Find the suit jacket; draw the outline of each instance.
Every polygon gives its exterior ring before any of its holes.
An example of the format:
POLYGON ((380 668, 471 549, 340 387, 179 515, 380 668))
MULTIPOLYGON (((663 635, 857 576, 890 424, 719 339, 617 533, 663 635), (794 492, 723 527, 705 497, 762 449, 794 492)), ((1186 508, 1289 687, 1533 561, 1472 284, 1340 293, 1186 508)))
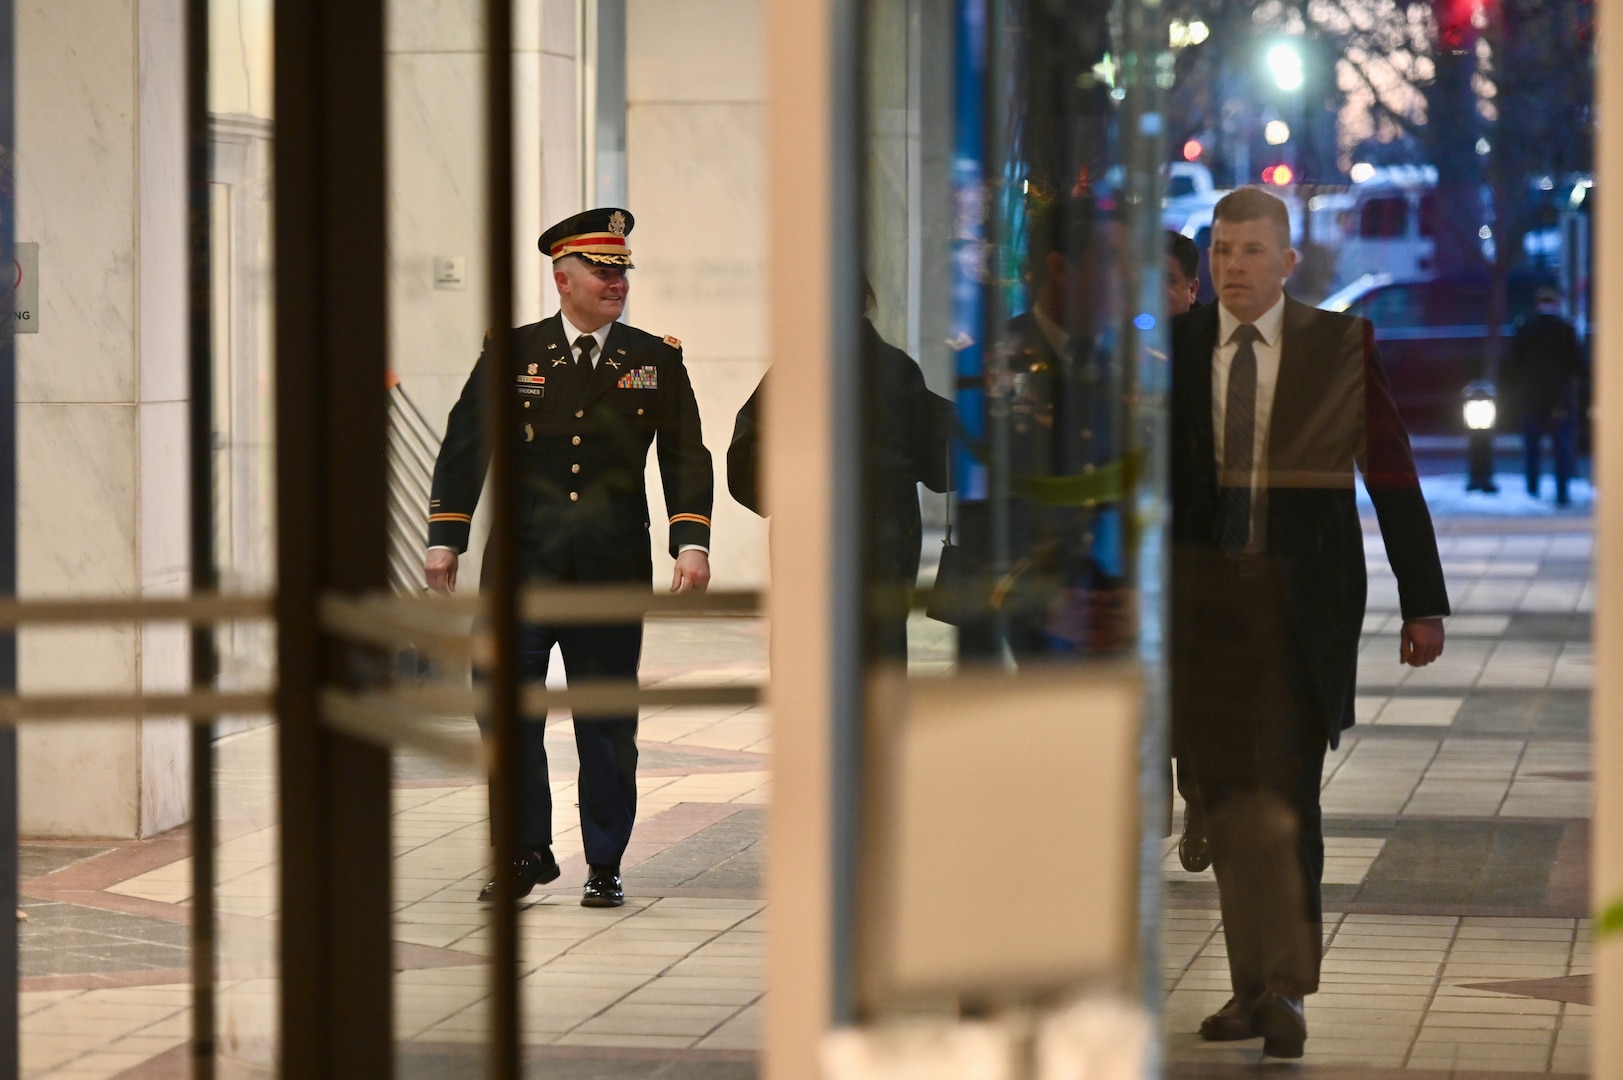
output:
MULTIPOLYGON (((948 455, 956 416, 951 402, 930 391, 916 362, 903 351, 883 340, 871 322, 865 319, 861 330, 864 367, 881 422, 865 455, 873 490, 874 519, 869 526, 875 533, 874 551, 882 564, 877 568, 882 578, 912 585, 918 576, 922 529, 917 487, 920 482, 938 493, 951 489, 948 455)), ((728 489, 735 500, 761 516, 768 516, 759 481, 761 411, 768 378, 764 378, 737 414, 732 439, 726 452, 728 489)))
POLYGON ((1578 388, 1585 369, 1583 352, 1572 324, 1554 313, 1538 313, 1518 328, 1512 342, 1505 380, 1513 397, 1519 398, 1524 421, 1547 422, 1559 411, 1570 417, 1576 410, 1578 388))
MULTIPOLYGON (((1365 319, 1322 311, 1286 298, 1280 369, 1271 411, 1266 466, 1265 555, 1281 586, 1283 639, 1272 652, 1285 664, 1310 722, 1322 724, 1331 747, 1352 723, 1357 654, 1367 592, 1363 538, 1355 500, 1354 469, 1360 470, 1375 507, 1389 560, 1397 577, 1404 618, 1444 616, 1450 611, 1430 515, 1420 489, 1410 446, 1379 361, 1371 324, 1365 319)), ((1173 350, 1171 476, 1173 609, 1199 588, 1220 547, 1221 510, 1214 443, 1212 366, 1219 324, 1218 305, 1209 304, 1177 317, 1170 324, 1173 350)), ((1194 629, 1175 618, 1171 627, 1174 731, 1199 704, 1178 693, 1179 670, 1200 661, 1204 644, 1194 629)))
MULTIPOLYGON (((517 523, 521 566, 531 579, 650 580, 651 562, 645 471, 650 446, 657 440, 673 557, 683 545, 709 546, 713 492, 712 462, 702 439, 700 417, 679 344, 618 322, 612 325, 594 370, 583 381, 573 364, 570 330, 559 315, 513 330, 509 372, 502 380, 509 403, 501 435, 518 443, 517 523)), ((488 343, 450 414, 434 473, 429 514, 428 543, 466 551, 471 518, 485 480, 491 450, 481 431, 492 356, 488 343)))

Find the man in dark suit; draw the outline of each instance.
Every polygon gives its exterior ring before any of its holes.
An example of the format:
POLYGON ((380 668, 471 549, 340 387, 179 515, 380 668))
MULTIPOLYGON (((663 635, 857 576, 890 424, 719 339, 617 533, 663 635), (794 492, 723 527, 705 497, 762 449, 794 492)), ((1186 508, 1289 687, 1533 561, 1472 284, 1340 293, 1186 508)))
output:
POLYGON ((1307 1034, 1302 998, 1319 987, 1323 845, 1319 799, 1324 755, 1353 721, 1356 664, 1367 591, 1363 537, 1354 495, 1355 469, 1363 474, 1398 583, 1403 619, 1398 659, 1418 668, 1441 655, 1448 603, 1430 515, 1423 499, 1407 437, 1386 383, 1367 320, 1311 309, 1282 293, 1295 261, 1284 203, 1258 189, 1239 189, 1215 207, 1211 263, 1219 301, 1173 319, 1171 669, 1174 749, 1193 771, 1203 793, 1234 997, 1200 1026, 1206 1040, 1263 1039, 1268 1056, 1300 1057, 1307 1034))
POLYGON ((1561 293, 1550 287, 1540 287, 1535 294, 1536 312, 1519 327, 1512 341, 1505 382, 1520 402, 1528 494, 1536 498, 1540 492, 1542 443, 1547 434, 1552 441, 1556 502, 1563 506, 1570 504, 1569 484, 1574 471, 1574 445, 1578 414, 1580 383, 1586 368, 1583 351, 1574 328, 1561 314, 1561 293))
MULTIPOLYGON (((626 238, 634 224, 630 212, 608 207, 578 214, 552 227, 539 239, 540 250, 550 255, 561 305, 558 315, 513 331, 510 355, 510 422, 498 435, 519 440, 517 529, 521 573, 526 584, 609 583, 649 587, 653 577, 644 473, 649 449, 656 439, 675 566, 670 591, 704 591, 708 584, 713 473, 679 340, 661 339, 617 321, 624 308, 632 265, 626 238)), ((616 907, 625 901, 619 865, 631 834, 636 808, 637 717, 635 710, 623 715, 575 715, 574 730, 579 759, 579 812, 588 873, 582 905, 616 907)), ((447 593, 455 588, 459 553, 467 549, 471 519, 488 468, 489 444, 481 427, 491 353, 485 350, 451 412, 433 479, 425 570, 430 587, 447 593)), ((569 679, 636 681, 642 636, 641 622, 609 625, 525 625, 520 634, 520 672, 530 680, 545 681, 551 647, 559 645, 569 679)), ((542 716, 523 723, 520 747, 520 851, 508 854, 519 897, 561 873, 551 851, 551 800, 542 716)), ((494 880, 480 892, 481 901, 495 898, 494 880)))
MULTIPOLYGON (((861 323, 861 345, 867 389, 873 396, 879 421, 867 444, 865 459, 873 513, 866 523, 873 564, 870 568, 870 599, 878 656, 907 662, 907 621, 921 563, 922 523, 917 486, 921 483, 939 493, 952 487, 948 458, 955 419, 952 403, 928 390, 920 366, 905 352, 885 341, 867 317, 861 323)), ((762 419, 768 376, 764 378, 737 414, 732 438, 726 453, 728 489, 736 501, 765 518, 768 512, 759 478, 762 419)), ((874 306, 873 289, 865 284, 868 306, 874 306)))

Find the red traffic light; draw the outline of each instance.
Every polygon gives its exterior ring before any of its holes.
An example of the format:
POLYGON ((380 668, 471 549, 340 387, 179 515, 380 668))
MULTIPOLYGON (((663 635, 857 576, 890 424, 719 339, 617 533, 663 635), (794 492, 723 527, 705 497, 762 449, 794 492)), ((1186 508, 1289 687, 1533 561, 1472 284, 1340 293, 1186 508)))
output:
POLYGON ((1203 146, 1198 140, 1192 138, 1185 142, 1182 149, 1183 156, 1186 161, 1193 162, 1199 159, 1203 152, 1203 146))
POLYGON ((1265 168, 1261 174, 1261 178, 1264 183, 1279 186, 1285 186, 1291 183, 1294 178, 1294 173, 1288 164, 1281 164, 1265 168))

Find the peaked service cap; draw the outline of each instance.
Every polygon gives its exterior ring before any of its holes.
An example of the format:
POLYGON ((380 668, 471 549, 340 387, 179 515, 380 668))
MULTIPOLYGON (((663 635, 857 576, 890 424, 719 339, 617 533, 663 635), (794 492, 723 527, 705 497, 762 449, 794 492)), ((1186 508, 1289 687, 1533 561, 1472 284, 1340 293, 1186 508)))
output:
POLYGON ((632 269, 633 265, 626 238, 635 225, 631 212, 620 208, 604 207, 578 213, 550 227, 538 240, 539 249, 554 261, 567 255, 577 255, 591 264, 632 269))

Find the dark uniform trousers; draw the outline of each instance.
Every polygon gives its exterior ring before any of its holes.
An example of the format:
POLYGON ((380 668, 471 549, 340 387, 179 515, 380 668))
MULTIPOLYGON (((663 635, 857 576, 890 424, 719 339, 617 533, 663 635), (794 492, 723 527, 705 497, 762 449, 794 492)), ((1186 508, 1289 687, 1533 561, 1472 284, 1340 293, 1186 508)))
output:
MULTIPOLYGON (((509 370, 502 379, 512 425, 502 436, 518 440, 516 527, 520 573, 528 586, 593 584, 652 589, 652 564, 644 474, 651 445, 657 445, 673 557, 686 545, 709 547, 713 478, 710 455, 702 443, 699 415, 679 344, 615 322, 593 369, 578 368, 571 351, 573 332, 555 317, 513 331, 509 370)), ((636 811, 637 712, 574 716, 581 826, 586 860, 595 865, 619 865, 632 831, 636 811)), ((480 430, 492 352, 486 350, 451 414, 435 471, 429 518, 429 543, 466 551, 471 517, 488 469, 489 447, 480 430)), ((518 677, 527 682, 545 681, 552 647, 559 646, 569 684, 610 680, 636 686, 643 626, 638 621, 607 625, 526 625, 519 630, 518 677)), ((552 843, 552 804, 543 715, 523 718, 519 745, 520 843, 524 850, 545 849, 552 843)))
MULTIPOLYGON (((577 753, 579 814, 586 861, 596 865, 618 865, 629 841, 636 813, 637 714, 577 715, 572 719, 577 753)), ((552 648, 559 647, 568 682, 610 680, 636 685, 643 632, 641 623, 602 625, 527 625, 520 627, 517 658, 520 679, 540 683, 546 680, 552 648)), ((519 744, 520 842, 527 849, 543 849, 551 846, 553 805, 543 715, 524 717, 519 744)))

